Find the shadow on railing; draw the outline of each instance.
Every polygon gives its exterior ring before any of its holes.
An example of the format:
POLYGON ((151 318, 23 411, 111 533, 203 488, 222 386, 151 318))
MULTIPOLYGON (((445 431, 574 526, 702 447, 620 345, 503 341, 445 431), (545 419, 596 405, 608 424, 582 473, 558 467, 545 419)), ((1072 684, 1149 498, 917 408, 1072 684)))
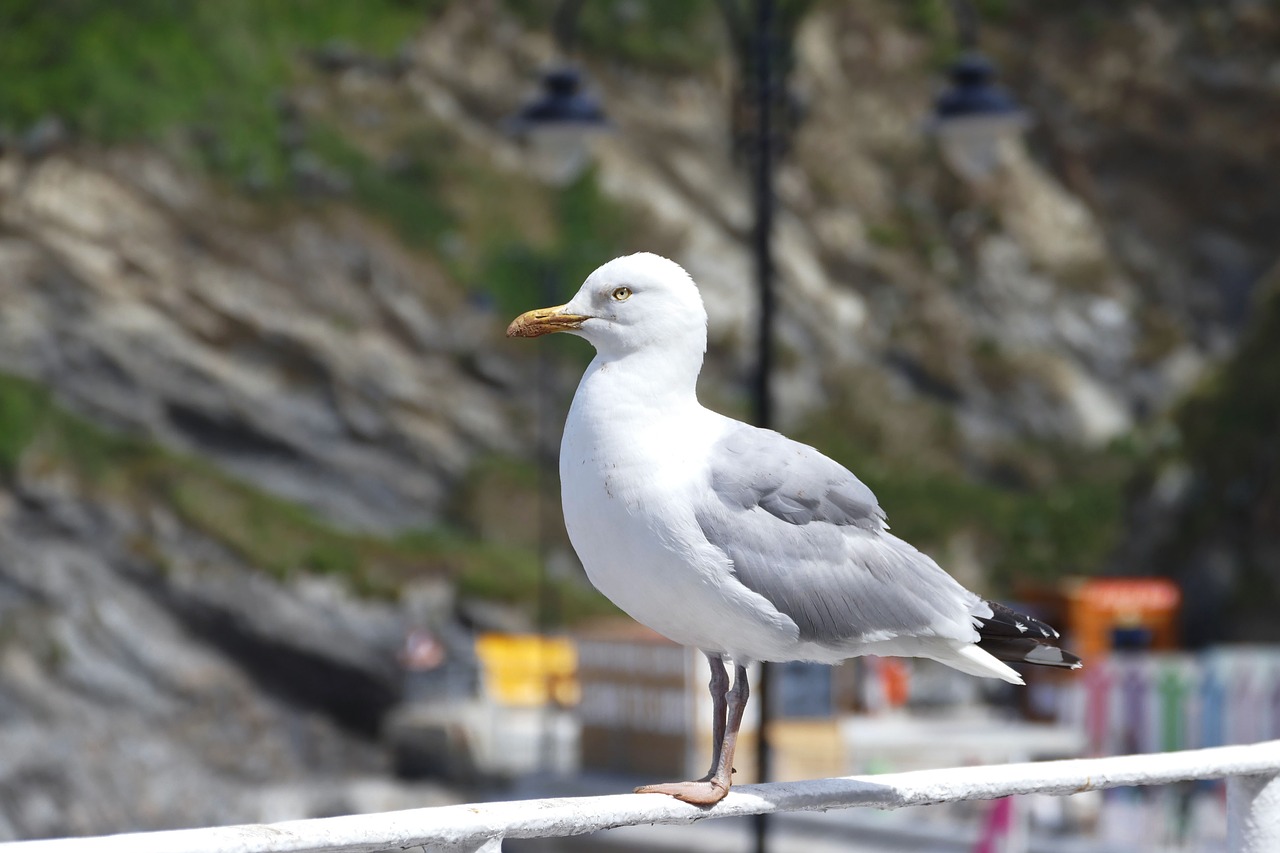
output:
POLYGON ((1192 780, 1228 779, 1228 850, 1237 853, 1275 853, 1280 850, 1280 740, 1255 744, 1176 752, 923 771, 736 787, 724 801, 707 810, 661 796, 638 794, 483 803, 277 823, 0 844, 0 853, 369 853, 382 850, 419 848, 430 853, 498 853, 505 838, 556 838, 639 824, 686 824, 705 819, 768 813, 866 807, 889 809, 1036 793, 1059 795, 1118 787, 1156 785, 1192 780))

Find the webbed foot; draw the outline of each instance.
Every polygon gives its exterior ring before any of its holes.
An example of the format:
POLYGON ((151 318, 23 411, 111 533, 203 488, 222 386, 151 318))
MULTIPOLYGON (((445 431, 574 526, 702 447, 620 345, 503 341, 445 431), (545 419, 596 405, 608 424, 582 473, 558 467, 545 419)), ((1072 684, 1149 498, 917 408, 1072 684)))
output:
POLYGON ((635 789, 635 793, 649 793, 666 794, 687 803, 702 806, 711 806, 723 799, 728 793, 728 786, 714 780, 692 781, 646 785, 635 789))

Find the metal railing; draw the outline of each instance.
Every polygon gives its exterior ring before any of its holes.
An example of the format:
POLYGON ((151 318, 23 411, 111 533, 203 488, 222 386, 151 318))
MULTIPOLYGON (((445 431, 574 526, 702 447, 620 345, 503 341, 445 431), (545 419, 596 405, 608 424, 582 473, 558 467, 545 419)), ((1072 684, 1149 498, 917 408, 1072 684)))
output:
POLYGON ((934 770, 735 787, 723 802, 706 810, 662 796, 630 794, 472 804, 276 823, 53 840, 0 843, 0 853, 360 853, 413 848, 433 853, 498 853, 504 839, 565 837, 638 824, 686 824, 705 819, 768 813, 866 807, 886 809, 1037 793, 1059 795, 1117 787, 1157 785, 1190 780, 1228 779, 1228 850, 1237 853, 1275 853, 1280 850, 1280 741, 1166 753, 934 770))

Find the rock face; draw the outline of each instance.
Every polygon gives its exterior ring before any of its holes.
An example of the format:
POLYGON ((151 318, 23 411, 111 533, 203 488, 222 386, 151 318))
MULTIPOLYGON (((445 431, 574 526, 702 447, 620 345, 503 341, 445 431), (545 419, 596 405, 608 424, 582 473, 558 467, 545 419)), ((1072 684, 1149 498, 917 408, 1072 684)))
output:
MULTIPOLYGON (((1257 45, 1219 66, 1189 17, 1142 7, 1094 45, 1106 87, 1074 75, 1086 23, 1069 13, 1014 13, 990 23, 987 36, 1038 117, 1033 156, 1014 146, 988 186, 967 186, 950 175, 919 129, 932 97, 929 35, 907 25, 891 3, 815 11, 799 24, 792 84, 807 106, 778 175, 777 265, 780 283, 778 404, 784 427, 795 427, 829 406, 833 388, 918 402, 958 429, 955 451, 982 456, 1026 438, 1097 447, 1168 405, 1237 334, 1252 283, 1267 265, 1274 213, 1265 139, 1240 133, 1203 141, 1186 159, 1148 111, 1135 111, 1134 86, 1218 128, 1240 129, 1243 106, 1213 94, 1234 86, 1269 99, 1257 45), (1211 200, 1179 164, 1195 161, 1216 175, 1233 169, 1211 200), (1212 207, 1212 226, 1197 230, 1193 211, 1212 207)), ((497 342, 503 322, 468 301, 446 254, 479 254, 470 222, 426 252, 410 252, 349 205, 255 206, 228 197, 143 149, 94 154, 64 144, 38 159, 6 158, 0 172, 1 367, 40 379, 81 412, 211 458, 275 493, 317 508, 343 525, 388 531, 430 522, 476 453, 527 451, 528 400, 509 405, 521 375, 497 342)), ((592 68, 619 131, 598 144, 597 181, 642 226, 620 248, 661 250, 686 264, 705 289, 713 341, 708 384, 714 397, 738 394, 751 363, 755 300, 744 241, 752 224, 746 182, 730 158, 726 76, 711 71, 680 77, 592 68)), ((551 51, 545 36, 462 3, 446 6, 398 56, 392 72, 345 47, 287 97, 289 138, 300 156, 311 124, 337 125, 389 170, 431 138, 433 156, 465 173, 440 195, 455 208, 483 207, 527 177, 531 159, 503 133, 500 118, 551 51)), ((525 241, 545 239, 544 209, 511 220, 525 241)), ((904 431, 898 406, 866 406, 886 435, 904 431)), ((1258 24, 1242 6, 1214 25, 1252 33, 1258 24)))
MULTIPOLYGON (((1181 158, 1133 112, 1131 90, 1104 86, 1110 100, 1092 97, 1099 87, 1079 69, 1082 16, 1036 9, 990 24, 989 39, 1014 68, 1008 75, 1042 119, 1033 142, 1057 157, 1048 164, 1013 146, 990 185, 970 188, 948 174, 920 130, 932 98, 929 36, 907 26, 890 3, 811 12, 799 25, 792 83, 807 107, 778 176, 779 216, 774 240, 782 309, 776 325, 785 352, 776 389, 785 425, 793 426, 828 405, 832 385, 860 386, 868 376, 891 383, 896 393, 939 404, 958 425, 969 452, 1029 438, 1097 447, 1177 398, 1220 342, 1235 335, 1237 308, 1202 295, 1257 278, 1270 251, 1255 220, 1223 239, 1198 231, 1185 213, 1204 206, 1184 174, 1172 182, 1154 178, 1152 161, 1123 146, 1143 132, 1144 150, 1174 173, 1181 158), (1162 197, 1167 209, 1134 211, 1134 199, 1162 197), (1157 250, 1148 239, 1157 233, 1170 243, 1157 250)), ((595 68, 595 77, 618 131, 597 144, 599 181, 608 194, 641 213, 659 248, 687 265, 708 296, 714 377, 732 385, 749 369, 755 325, 750 254, 742 250, 752 224, 746 179, 729 159, 728 88, 718 74, 673 80, 595 68)), ((530 167, 490 120, 510 107, 508 94, 548 57, 546 44, 509 35, 495 57, 489 20, 457 5, 441 16, 415 45, 402 82, 430 113, 513 172, 530 167)), ((1221 102, 1176 64, 1213 61, 1195 41, 1193 21, 1143 7, 1096 48, 1116 62, 1126 43, 1147 43, 1158 28, 1177 44, 1145 62, 1136 58, 1111 70, 1148 86, 1164 78, 1159 98, 1187 98, 1212 123, 1230 126, 1243 119, 1238 105, 1221 102)), ((1264 186, 1274 182, 1246 134, 1198 151, 1215 169, 1236 168, 1264 186)), ((1224 187, 1243 224, 1251 215, 1270 222, 1271 212, 1256 193, 1224 187)), ((1259 84, 1258 98, 1275 97, 1259 84)))
MULTIPOLYGON (((408 252, 376 224, 352 212, 255 207, 218 192, 147 150, 97 151, 62 147, 36 159, 0 158, 0 368, 51 387, 59 403, 96 422, 208 460, 274 494, 309 507, 340 527, 383 533, 430 524, 476 453, 511 452, 522 446, 510 426, 520 412, 503 399, 516 373, 495 346, 503 322, 465 300, 433 262, 408 252)), ((297 818, 449 801, 448 792, 393 782, 390 755, 378 740, 386 714, 400 699, 399 649, 409 620, 399 604, 362 602, 335 580, 276 581, 162 506, 107 500, 26 456, 0 493, 0 838, 6 839, 297 818)))
POLYGON ((299 817, 352 808, 352 780, 387 772, 386 758, 368 733, 400 691, 393 652, 403 632, 403 619, 393 606, 352 603, 344 596, 270 581, 216 545, 164 515, 84 501, 55 480, 25 479, 0 497, 0 840, 299 817), (163 571, 135 551, 141 537, 162 543, 167 558, 163 571))
POLYGON ((386 531, 421 525, 435 518, 448 485, 461 476, 474 452, 514 449, 501 393, 512 372, 493 349, 500 323, 463 301, 432 264, 405 252, 392 239, 356 216, 287 215, 281 219, 223 198, 146 152, 121 152, 103 157, 52 156, 36 162, 7 159, 0 168, 0 270, 0 368, 36 379, 56 390, 60 400, 100 422, 142 434, 215 461, 272 492, 315 508, 344 525, 386 531))

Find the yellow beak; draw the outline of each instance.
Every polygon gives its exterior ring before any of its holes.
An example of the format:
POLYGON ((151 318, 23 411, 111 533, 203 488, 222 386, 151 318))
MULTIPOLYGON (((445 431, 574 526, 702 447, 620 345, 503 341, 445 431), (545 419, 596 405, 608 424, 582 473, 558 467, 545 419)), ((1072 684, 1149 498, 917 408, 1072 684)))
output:
POLYGON ((517 337, 532 338, 551 333, 565 331, 579 328, 589 317, 564 312, 564 305, 547 308, 537 309, 523 313, 512 321, 505 332, 508 337, 517 337))

